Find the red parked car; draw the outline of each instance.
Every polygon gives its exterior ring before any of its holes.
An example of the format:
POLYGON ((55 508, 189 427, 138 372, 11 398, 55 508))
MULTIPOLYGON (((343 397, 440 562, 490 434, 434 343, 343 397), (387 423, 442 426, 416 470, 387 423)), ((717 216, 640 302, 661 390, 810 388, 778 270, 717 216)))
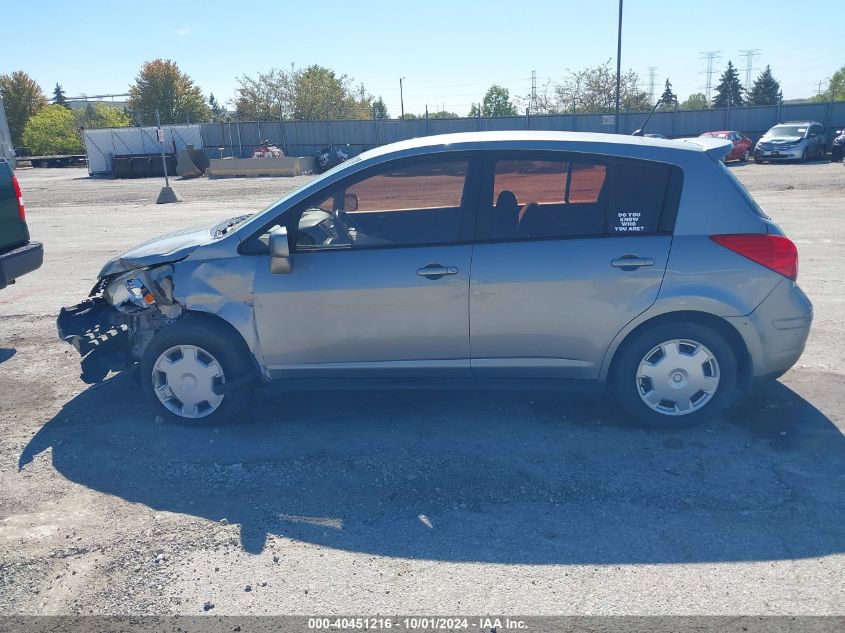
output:
POLYGON ((738 160, 745 162, 752 159, 753 155, 753 143, 751 139, 744 134, 737 131, 713 131, 700 134, 701 137, 710 137, 721 138, 729 140, 733 143, 733 148, 725 158, 725 161, 738 160))

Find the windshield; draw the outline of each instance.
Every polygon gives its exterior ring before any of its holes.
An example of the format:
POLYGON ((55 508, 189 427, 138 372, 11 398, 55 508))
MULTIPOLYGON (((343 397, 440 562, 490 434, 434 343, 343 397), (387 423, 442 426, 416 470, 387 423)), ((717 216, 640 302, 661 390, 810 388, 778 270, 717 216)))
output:
POLYGON ((799 137, 804 135, 807 129, 807 126, 792 125, 785 125, 783 126, 775 126, 767 132, 766 136, 770 138, 793 137, 799 137))

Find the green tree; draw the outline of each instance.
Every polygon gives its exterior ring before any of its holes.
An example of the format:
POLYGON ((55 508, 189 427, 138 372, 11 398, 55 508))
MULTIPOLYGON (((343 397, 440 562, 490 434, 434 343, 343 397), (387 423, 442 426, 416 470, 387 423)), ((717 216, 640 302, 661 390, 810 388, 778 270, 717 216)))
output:
POLYGON ((440 110, 442 111, 429 112, 429 119, 443 119, 458 118, 461 116, 454 112, 444 110, 440 110))
POLYGON ((219 122, 224 120, 226 115, 226 111, 224 107, 222 107, 212 93, 209 96, 208 101, 210 112, 211 121, 215 122, 219 122))
POLYGON ((266 73, 260 73, 255 77, 244 75, 236 80, 238 85, 236 89, 235 108, 239 120, 270 120, 289 119, 293 117, 295 82, 295 73, 272 68, 266 73))
POLYGON ((349 80, 345 75, 337 76, 335 72, 327 68, 317 65, 312 65, 296 75, 294 86, 293 118, 301 120, 319 120, 344 118, 347 113, 348 89, 349 80))
POLYGON ((482 115, 486 117, 496 117, 517 116, 517 111, 516 106, 512 103, 508 89, 496 84, 489 88, 484 96, 481 108, 482 115))
POLYGON ((202 92, 189 76, 181 71, 176 63, 170 60, 157 59, 145 63, 130 88, 129 108, 140 123, 150 125, 156 122, 155 111, 159 110, 162 123, 182 123, 207 121, 210 112, 202 92))
POLYGON ((742 94, 744 90, 740 82, 738 71, 729 60, 726 68, 720 78, 719 83, 716 88, 716 94, 713 99, 713 106, 718 108, 731 107, 735 107, 744 105, 744 100, 742 94))
POLYGON ((71 110, 61 105, 56 104, 43 107, 27 121, 22 136, 23 143, 30 148, 35 155, 70 154, 83 152, 84 148, 76 117, 71 110))
POLYGON ((16 71, 9 74, 0 75, 0 95, 4 101, 7 120, 13 144, 17 145, 21 143, 23 131, 28 120, 36 113, 47 104, 47 99, 38 84, 26 73, 22 71, 16 71))
POLYGON ((481 104, 473 103, 467 116, 470 117, 478 117, 482 116, 481 104))
POLYGON ((61 85, 57 83, 54 89, 52 102, 57 105, 61 105, 65 107, 70 107, 67 102, 64 92, 61 85))
POLYGON ((89 103, 83 111, 76 111, 77 126, 88 129, 111 128, 131 126, 133 122, 131 115, 121 108, 101 103, 89 103))
POLYGON ((373 103, 373 110, 374 116, 378 119, 385 119, 389 118, 389 115, 386 104, 380 95, 373 103))
POLYGON ((705 94, 700 92, 697 92, 689 95, 685 101, 679 104, 679 109, 684 110, 700 110, 709 108, 709 104, 705 94))
POLYGON ((819 101, 823 102, 834 101, 845 101, 845 65, 833 74, 828 83, 827 89, 822 93, 813 98, 813 101, 819 101))
MULTIPOLYGON (((539 96, 538 110, 553 113, 570 113, 574 110, 581 113, 605 113, 615 111, 616 72, 609 59, 602 64, 575 72, 571 71, 563 82, 552 85, 539 96)), ((637 73, 630 69, 620 77, 620 110, 625 111, 649 111, 653 105, 650 101, 648 93, 640 87, 639 77, 637 73)))
POLYGON ((752 87, 747 94, 747 100, 749 105, 777 105, 782 99, 782 93, 779 82, 774 77, 768 64, 763 71, 755 81, 752 87))
POLYGON ((670 110, 678 106, 678 99, 672 89, 672 85, 667 77, 665 83, 665 87, 660 99, 660 109, 670 110))

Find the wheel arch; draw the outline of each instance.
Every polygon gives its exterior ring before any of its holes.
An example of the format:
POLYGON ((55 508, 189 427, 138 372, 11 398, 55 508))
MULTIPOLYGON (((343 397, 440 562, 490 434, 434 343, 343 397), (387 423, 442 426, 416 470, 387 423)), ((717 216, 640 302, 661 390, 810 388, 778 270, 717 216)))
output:
POLYGON ((608 349, 605 356, 600 376, 601 380, 606 381, 612 376, 622 352, 645 330, 662 324, 675 323, 682 321, 696 323, 713 329, 724 337, 736 355, 737 367, 738 386, 742 391, 750 387, 752 376, 752 364, 749 350, 740 332, 730 323, 721 317, 705 312, 690 310, 668 312, 656 315, 638 324, 629 331, 620 333, 608 349))
POLYGON ((253 363, 256 363, 254 355, 242 333, 231 323, 224 318, 218 315, 206 312, 194 310, 187 310, 180 320, 185 320, 189 322, 202 322, 226 331, 238 347, 238 351, 250 358, 253 363))

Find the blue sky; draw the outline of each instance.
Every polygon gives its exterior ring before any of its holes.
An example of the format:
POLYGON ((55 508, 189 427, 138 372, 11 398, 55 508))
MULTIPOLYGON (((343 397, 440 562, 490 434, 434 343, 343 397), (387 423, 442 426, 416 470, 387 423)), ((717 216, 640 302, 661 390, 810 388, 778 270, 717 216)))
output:
MULTIPOLYGON (((399 77, 405 77, 405 109, 411 113, 442 108, 465 115, 471 103, 479 100, 490 83, 500 83, 519 96, 530 92, 532 69, 537 73, 538 85, 565 77, 567 71, 615 59, 617 0, 475 2, 469 1, 386 2, 321 0, 260 2, 170 1, 117 2, 48 0, 26 2, 6 0, 2 4, 0 73, 21 69, 31 74, 49 95, 56 82, 61 82, 68 96, 124 92, 144 61, 160 57, 173 59, 208 93, 225 102, 233 96, 238 76, 280 67, 322 64, 364 83, 371 93, 383 96, 393 117, 399 114, 399 77)), ((668 76, 681 100, 704 86, 702 51, 721 50, 720 72, 729 59, 744 69, 739 49, 760 49, 755 68, 771 65, 787 99, 815 94, 823 81, 845 63, 842 30, 845 26, 845 1, 725 0, 678 1, 626 0, 624 14, 622 63, 638 72, 645 87, 651 66, 655 66, 659 87, 668 76)))

